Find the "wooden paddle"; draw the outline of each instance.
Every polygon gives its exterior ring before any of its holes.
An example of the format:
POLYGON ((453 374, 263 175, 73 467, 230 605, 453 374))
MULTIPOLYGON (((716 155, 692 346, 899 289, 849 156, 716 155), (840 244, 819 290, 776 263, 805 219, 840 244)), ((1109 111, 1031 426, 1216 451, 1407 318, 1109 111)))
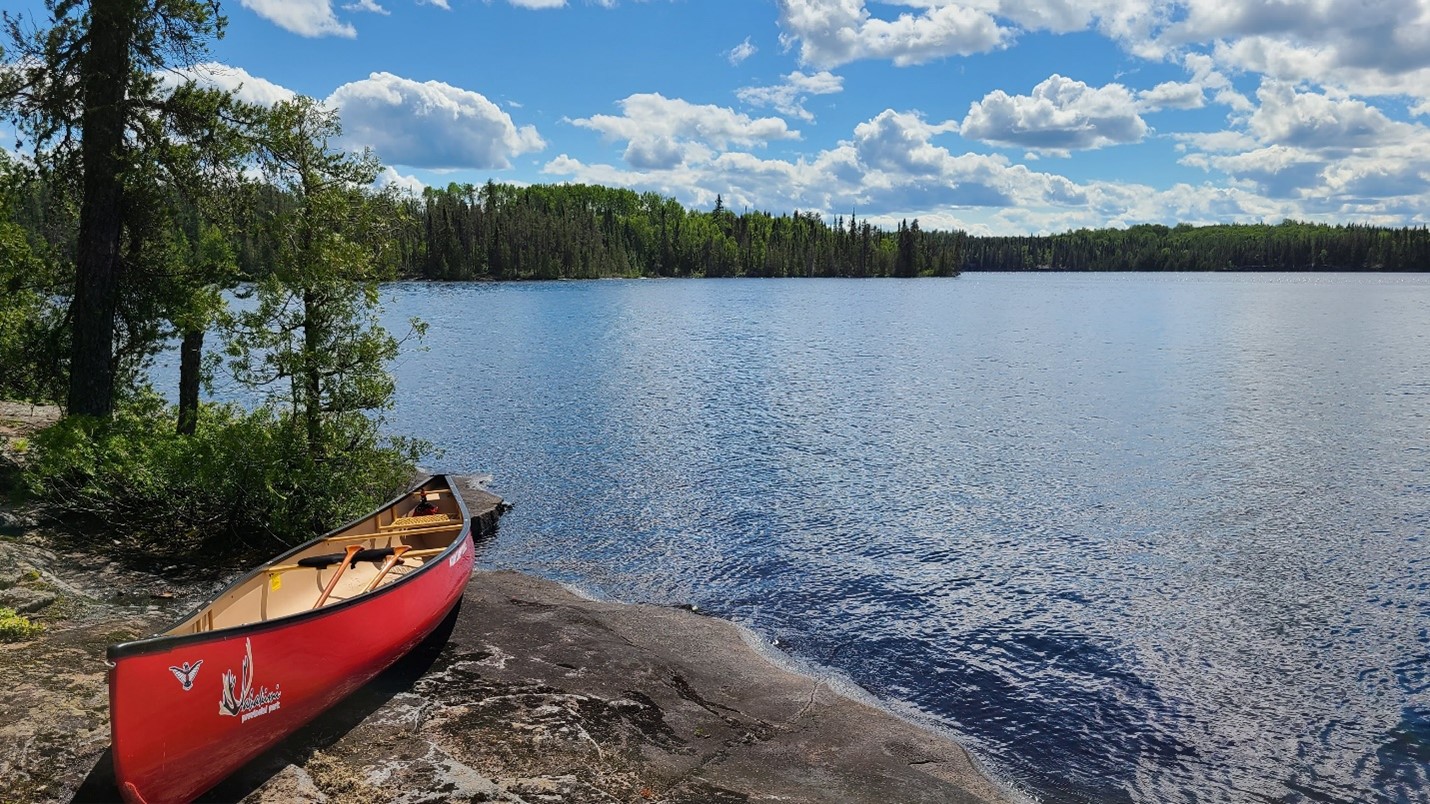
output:
POLYGON ((312 608, 315 609, 320 607, 326 602, 337 583, 345 571, 352 563, 354 556, 363 549, 360 545, 350 545, 345 548, 346 554, 312 608))
POLYGON ((395 565, 401 561, 403 554, 410 548, 406 545, 400 545, 394 547, 391 555, 387 557, 377 574, 364 591, 370 591, 376 588, 380 582, 385 576, 395 565))

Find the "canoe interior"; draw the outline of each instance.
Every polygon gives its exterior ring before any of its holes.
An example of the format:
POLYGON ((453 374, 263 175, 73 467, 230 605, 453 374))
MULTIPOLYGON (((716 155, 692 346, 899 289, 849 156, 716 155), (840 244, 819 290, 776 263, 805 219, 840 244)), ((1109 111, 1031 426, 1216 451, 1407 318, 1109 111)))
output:
POLYGON ((440 475, 372 514, 265 564, 160 636, 195 634, 264 622, 313 609, 336 573, 338 577, 323 606, 329 606, 363 595, 382 571, 384 560, 356 561, 340 572, 341 560, 324 567, 304 566, 302 559, 341 556, 351 544, 370 551, 407 546, 404 556, 383 575, 375 588, 387 586, 431 561, 439 560, 441 553, 463 534, 465 507, 440 475), (417 509, 424 501, 437 510, 429 513, 417 509))

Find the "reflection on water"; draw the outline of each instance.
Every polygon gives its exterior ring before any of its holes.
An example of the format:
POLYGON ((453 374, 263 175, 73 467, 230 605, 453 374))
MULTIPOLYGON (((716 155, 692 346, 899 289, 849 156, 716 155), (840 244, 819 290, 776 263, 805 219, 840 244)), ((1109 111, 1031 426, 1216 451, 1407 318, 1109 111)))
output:
POLYGON ((492 471, 498 491, 515 503, 485 561, 557 578, 619 600, 695 604, 748 625, 797 656, 843 673, 891 704, 914 707, 961 735, 987 762, 1048 802, 1426 801, 1430 782, 1430 365, 1430 277, 967 275, 956 280, 655 281, 394 287, 393 322, 418 314, 432 323, 426 349, 402 357, 393 430, 424 435, 445 449, 444 467, 492 471))

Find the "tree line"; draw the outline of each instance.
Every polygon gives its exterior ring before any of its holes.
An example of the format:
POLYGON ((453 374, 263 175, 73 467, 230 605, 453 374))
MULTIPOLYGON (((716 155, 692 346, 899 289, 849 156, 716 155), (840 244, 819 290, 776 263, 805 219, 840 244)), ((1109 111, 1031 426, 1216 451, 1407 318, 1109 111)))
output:
MULTIPOLYGON (((409 223, 393 232, 398 274, 407 278, 439 280, 511 280, 628 277, 875 277, 954 276, 964 271, 1422 271, 1430 269, 1430 232, 1424 227, 1398 228, 1358 224, 1330 225, 1287 220, 1278 224, 1176 225, 1143 224, 1123 229, 1082 229, 1053 235, 983 236, 921 228, 918 220, 902 221, 890 232, 852 214, 831 219, 813 212, 732 211, 718 198, 712 211, 693 210, 656 193, 578 184, 521 186, 489 182, 483 185, 453 184, 396 200, 396 217, 409 223)), ((271 246, 255 234, 240 234, 236 247, 244 274, 262 276, 270 262, 271 246)), ((276 194, 264 200, 269 206, 285 203, 276 194)))
POLYGON ((1360 224, 1332 225, 1286 220, 1278 224, 1232 224, 1201 226, 1182 224, 1172 227, 1148 224, 1121 229, 1082 229, 1055 235, 1015 237, 970 237, 967 242, 962 271, 1021 271, 1044 270, 1077 271, 1350 271, 1422 272, 1430 269, 1430 230, 1424 227, 1395 228, 1360 224))
MULTIPOLYGON (((966 236, 961 232, 922 232, 917 221, 903 223, 892 233, 851 216, 830 222, 813 211, 776 215, 760 211, 732 212, 718 198, 712 211, 697 211, 656 193, 578 184, 519 186, 488 181, 485 185, 452 184, 398 200, 397 217, 411 223, 393 234, 399 273, 406 278, 441 280, 515 280, 626 277, 788 277, 957 275, 966 236)), ((243 235, 236 246, 240 265, 252 276, 266 271, 270 246, 260 237, 243 235)), ((274 196, 267 203, 280 206, 284 199, 274 196)))

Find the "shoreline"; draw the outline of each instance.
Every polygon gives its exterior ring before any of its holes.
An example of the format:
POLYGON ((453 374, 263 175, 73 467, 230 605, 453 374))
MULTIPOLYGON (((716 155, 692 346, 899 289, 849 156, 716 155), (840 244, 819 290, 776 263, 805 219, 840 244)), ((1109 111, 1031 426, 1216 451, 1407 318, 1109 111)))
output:
POLYGON ((747 628, 675 607, 586 600, 555 582, 507 570, 476 571, 458 612, 435 639, 358 695, 354 713, 331 712, 211 792, 212 799, 263 802, 332 800, 335 787, 362 791, 356 800, 382 800, 390 788, 445 792, 448 800, 599 802, 615 801, 691 803, 754 801, 831 802, 1001 802, 1014 800, 952 739, 847 696, 823 679, 783 669, 749 644, 747 628), (317 789, 329 798, 304 798, 317 789))
MULTIPOLYGON (((458 607, 433 636, 368 685, 223 781, 200 801, 369 803, 374 801, 651 802, 694 804, 772 800, 795 802, 1010 802, 1018 799, 942 728, 893 711, 849 680, 784 653, 744 626, 690 609, 600 599, 571 586, 507 570, 478 570, 458 607)), ((225 584, 223 578, 176 577, 174 567, 137 568, 48 533, 24 512, 4 509, 0 524, 0 602, 45 626, 45 632, 25 641, 0 644, 0 671, 10 682, 0 687, 0 801, 117 801, 109 749, 106 646, 162 631, 225 584)), ((0 412, 4 447, 58 415, 52 407, 7 404, 0 412)), ((493 533, 506 504, 468 477, 462 481, 477 535, 493 533)))
MULTIPOLYGON (((1019 798, 941 728, 895 712, 849 681, 782 652, 742 625, 685 608, 600 600, 560 583, 508 570, 478 570, 458 607, 437 632, 378 678, 221 783, 200 801, 371 803, 375 801, 640 802, 695 804, 776 800, 790 802, 1013 802, 1019 798)), ((80 552, 33 526, 0 532, 0 603, 14 607, 46 626, 46 632, 25 642, 0 643, 0 670, 10 682, 0 688, 0 801, 117 801, 109 759, 108 702, 104 650, 110 644, 162 631, 223 585, 223 579, 185 580, 173 577, 174 567, 135 569, 100 553, 80 552)), ((506 504, 471 482, 464 484, 476 532, 490 534, 506 504)))
POLYGON ((965 744, 966 738, 932 716, 905 702, 882 700, 841 672, 788 653, 746 624, 711 613, 688 604, 664 604, 632 603, 601 595, 568 582, 550 580, 518 571, 494 568, 484 569, 479 566, 475 572, 512 572, 535 581, 553 583, 581 602, 620 606, 643 606, 680 611, 722 623, 735 630, 745 647, 759 659, 781 671, 827 687, 831 693, 878 712, 884 716, 891 717, 957 746, 965 752, 977 773, 998 790, 1002 801, 1029 804, 1036 802, 1036 798, 1021 790, 1014 781, 999 774, 984 761, 973 754, 965 744))
MULTIPOLYGON (((585 600, 552 581, 499 569, 475 573, 461 606, 438 633, 366 687, 227 779, 201 800, 261 802, 348 802, 458 800, 596 802, 623 801, 680 804, 774 800, 802 802, 1000 802, 1016 800, 948 736, 848 696, 829 680, 780 666, 745 628, 721 619, 673 607, 585 600)), ((37 570, 72 612, 35 641, 0 645, 0 668, 16 682, 0 692, 0 798, 10 802, 115 800, 108 745, 104 647, 112 641, 163 628, 208 587, 177 593, 164 578, 109 565, 92 572, 96 588, 78 582, 84 571, 52 572, 74 557, 52 552, 35 538, 0 541, 0 551, 21 574, 37 570)), ((3 589, 19 588, 5 572, 3 589)))

